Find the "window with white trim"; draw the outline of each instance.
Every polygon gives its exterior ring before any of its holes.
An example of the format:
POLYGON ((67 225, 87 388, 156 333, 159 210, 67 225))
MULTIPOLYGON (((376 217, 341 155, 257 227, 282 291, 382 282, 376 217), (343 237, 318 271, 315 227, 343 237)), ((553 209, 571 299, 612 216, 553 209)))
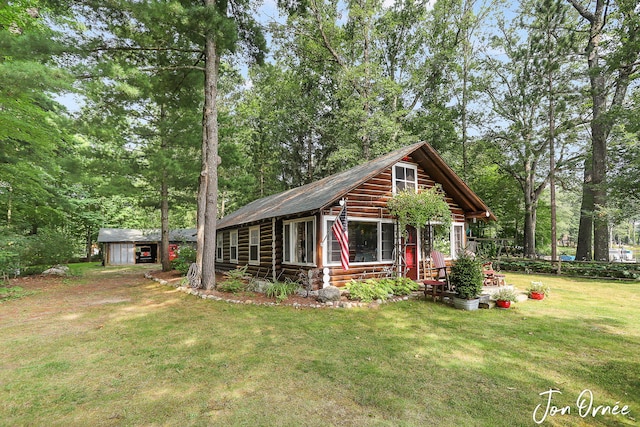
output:
MULTIPOLYGON (((377 220, 358 220, 350 218, 348 222, 348 235, 349 243, 350 263, 364 263, 389 262, 393 261, 394 256, 395 228, 392 222, 377 220)), ((327 237, 327 259, 329 263, 334 264, 340 263, 341 250, 338 242, 335 238, 331 229, 334 221, 329 219, 326 225, 328 230, 327 237)))
POLYGON ((393 168, 392 178, 393 177, 393 194, 406 190, 410 190, 417 191, 418 186, 417 177, 417 166, 409 163, 397 163, 393 168))
POLYGON ((260 260, 260 226, 256 226, 249 229, 249 264, 259 264, 260 260))
POLYGON ((223 233, 221 232, 217 232, 216 239, 216 261, 222 262, 223 260, 223 233))
POLYGON ((303 265, 315 265, 315 249, 316 245, 315 230, 315 218, 303 218, 290 221, 285 221, 283 225, 284 263, 303 265))
POLYGON ((423 244, 428 255, 433 250, 439 251, 448 257, 457 258, 458 253, 464 249, 464 243, 465 239, 464 234, 464 223, 452 223, 450 227, 444 227, 440 224, 436 224, 429 226, 425 226, 422 231, 423 239, 423 244))
POLYGON ((229 232, 230 244, 230 262, 238 263, 238 231, 236 230, 232 230, 229 232))
POLYGON ((453 232, 454 250, 452 254, 455 257, 457 257, 459 253, 465 249, 465 227, 464 223, 454 223, 452 227, 453 227, 453 232))

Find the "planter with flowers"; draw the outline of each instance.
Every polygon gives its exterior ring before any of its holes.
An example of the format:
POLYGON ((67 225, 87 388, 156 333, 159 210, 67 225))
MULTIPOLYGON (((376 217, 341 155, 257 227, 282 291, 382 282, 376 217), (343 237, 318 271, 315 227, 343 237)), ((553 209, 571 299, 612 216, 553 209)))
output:
POLYGON ((535 300, 541 300, 545 298, 545 296, 549 295, 550 291, 549 287, 541 282, 532 281, 531 284, 527 290, 529 298, 535 300))
POLYGON ((509 288, 502 288, 497 292, 493 294, 491 298, 496 301, 496 306, 500 308, 510 308, 512 302, 517 302, 517 296, 514 290, 509 288))

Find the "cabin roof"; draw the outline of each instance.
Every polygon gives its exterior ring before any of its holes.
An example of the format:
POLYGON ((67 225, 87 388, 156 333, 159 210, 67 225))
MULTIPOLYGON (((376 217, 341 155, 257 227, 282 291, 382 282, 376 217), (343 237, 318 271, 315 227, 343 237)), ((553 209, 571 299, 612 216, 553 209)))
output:
POLYGON ((444 190, 465 212, 468 217, 486 218, 486 212, 490 213, 488 219, 496 219, 487 206, 445 162, 439 154, 426 142, 419 142, 396 150, 343 172, 332 175, 311 183, 254 201, 219 220, 217 224, 218 229, 254 222, 270 218, 283 217, 320 210, 333 204, 353 189, 387 169, 407 156, 411 156, 436 182, 441 184, 444 190))
MULTIPOLYGON (((100 228, 98 236, 98 242, 103 243, 132 242, 130 243, 154 243, 161 241, 161 233, 159 229, 150 229, 146 230, 134 229, 100 228)), ((190 229, 178 229, 169 231, 169 240, 172 242, 178 242, 182 241, 189 242, 196 242, 196 228, 190 229)))

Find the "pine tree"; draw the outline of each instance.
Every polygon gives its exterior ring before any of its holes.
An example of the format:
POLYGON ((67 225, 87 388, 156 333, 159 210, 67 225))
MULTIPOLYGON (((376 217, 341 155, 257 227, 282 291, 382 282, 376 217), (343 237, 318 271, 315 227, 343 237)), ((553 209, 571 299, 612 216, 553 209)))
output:
POLYGON ((608 200, 607 187, 607 157, 608 139, 616 120, 616 112, 623 105, 629 85, 636 75, 640 65, 640 18, 637 12, 637 3, 633 0, 596 0, 585 5, 577 0, 567 0, 575 9, 586 23, 589 35, 585 48, 585 56, 588 66, 588 74, 592 107, 591 126, 591 148, 585 165, 581 217, 576 259, 590 259, 593 244, 593 259, 606 261, 609 257, 609 221, 607 217, 608 200))

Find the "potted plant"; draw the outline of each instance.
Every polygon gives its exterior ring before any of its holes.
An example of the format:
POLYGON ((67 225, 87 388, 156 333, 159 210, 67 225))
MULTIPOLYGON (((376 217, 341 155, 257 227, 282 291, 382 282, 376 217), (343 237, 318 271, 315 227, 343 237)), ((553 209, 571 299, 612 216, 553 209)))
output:
POLYGON ((531 284, 527 290, 530 299, 538 300, 542 300, 547 295, 549 295, 550 291, 549 287, 541 282, 532 281, 531 284))
POLYGON ((472 310, 478 309, 479 301, 478 297, 482 289, 483 281, 484 277, 482 271, 481 264, 470 256, 462 253, 451 268, 450 282, 454 287, 456 294, 454 298, 454 306, 459 309, 472 310))
POLYGON ((496 301, 496 305, 501 308, 510 308, 512 302, 517 302, 517 295, 513 289, 506 288, 502 288, 497 292, 492 295, 492 299, 496 301))

